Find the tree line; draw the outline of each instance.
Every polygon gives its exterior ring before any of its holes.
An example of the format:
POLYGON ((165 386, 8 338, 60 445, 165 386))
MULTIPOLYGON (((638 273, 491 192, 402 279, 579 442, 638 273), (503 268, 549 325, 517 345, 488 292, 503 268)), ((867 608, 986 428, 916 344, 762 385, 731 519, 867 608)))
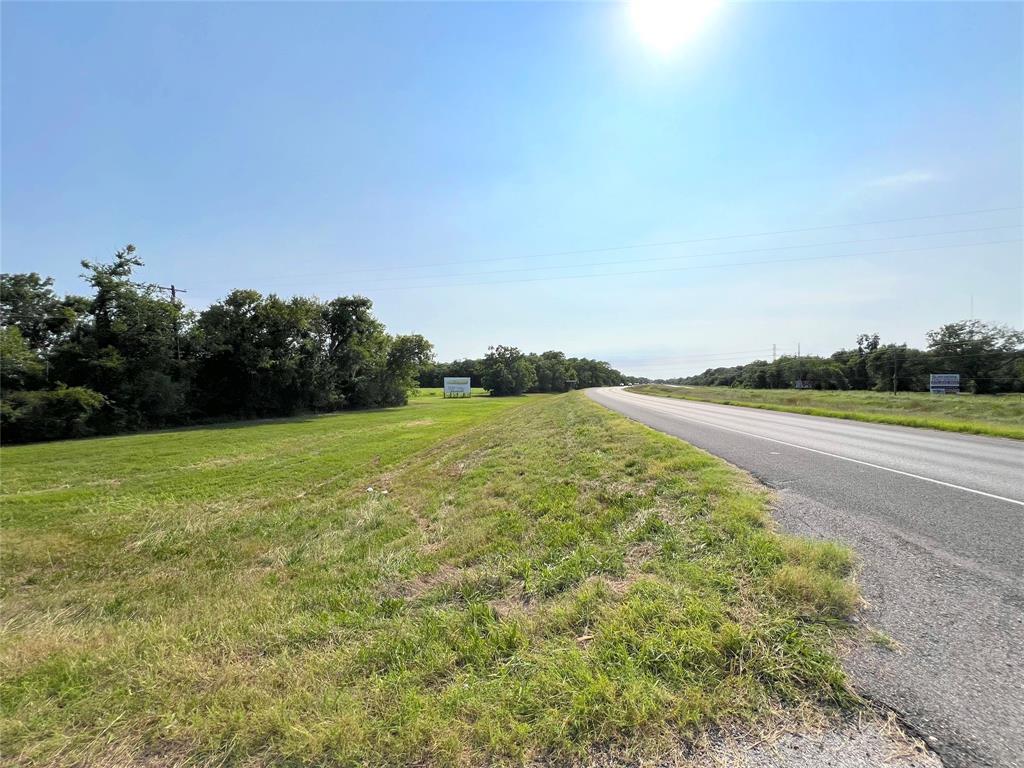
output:
POLYGON ((81 261, 89 295, 57 295, 51 278, 34 273, 0 274, 0 437, 5 442, 25 442, 97 435, 235 419, 288 416, 300 413, 403 405, 416 387, 440 387, 444 376, 465 376, 498 396, 635 382, 602 361, 567 357, 561 351, 526 355, 514 347, 495 346, 481 359, 435 363, 431 343, 419 335, 391 335, 372 313, 372 301, 358 295, 325 300, 301 296, 288 299, 239 289, 198 313, 158 286, 137 280, 137 271, 145 265, 130 244, 106 263, 81 261))
POLYGON ((515 347, 499 345, 490 348, 484 358, 432 363, 422 366, 418 380, 421 387, 442 387, 444 377, 469 377, 472 386, 485 388, 493 395, 512 395, 541 392, 563 392, 571 389, 639 383, 637 379, 624 375, 606 362, 587 358, 567 357, 562 351, 547 351, 540 354, 524 353, 515 347))
POLYGON ((134 273, 144 265, 131 244, 118 251, 110 263, 81 262, 90 295, 56 295, 52 279, 33 273, 0 275, 0 429, 5 443, 105 434, 237 418, 285 416, 297 413, 404 405, 423 365, 432 361, 432 345, 420 335, 391 335, 373 315, 371 300, 356 295, 326 301, 308 297, 282 298, 239 289, 197 314, 161 292, 158 286, 137 281, 134 273))
POLYGON ((928 391, 931 373, 952 373, 960 375, 961 390, 981 394, 992 394, 1024 391, 1024 331, 972 319, 947 324, 926 334, 927 347, 923 351, 903 344, 882 344, 878 333, 858 335, 855 348, 837 350, 829 356, 784 356, 775 361, 757 360, 747 364, 728 367, 710 368, 694 376, 660 380, 661 383, 744 387, 757 389, 803 387, 812 389, 898 391, 928 391))

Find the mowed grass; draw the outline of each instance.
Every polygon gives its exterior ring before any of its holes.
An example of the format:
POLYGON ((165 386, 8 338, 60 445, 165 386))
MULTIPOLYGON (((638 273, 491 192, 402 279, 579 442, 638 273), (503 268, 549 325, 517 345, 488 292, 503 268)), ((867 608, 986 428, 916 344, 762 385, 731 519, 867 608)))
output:
MULTIPOLYGON (((435 397, 444 398, 444 391, 443 387, 433 387, 435 388, 420 387, 415 392, 415 399, 419 399, 429 397, 435 397)), ((478 387, 472 387, 471 392, 471 397, 485 397, 489 396, 488 390, 478 387)))
POLYGON ((721 461, 605 410, 578 393, 520 398, 420 399, 401 409, 3 449, 3 548, 2 737, 4 761, 13 765, 463 765, 585 762, 604 749, 657 750, 673 739, 695 737, 714 723, 755 722, 783 706, 844 706, 853 702, 833 652, 833 638, 856 601, 848 550, 782 537, 770 528, 767 494, 721 461))
POLYGON ((886 393, 861 391, 773 390, 724 387, 680 387, 661 385, 643 385, 627 388, 633 392, 667 397, 871 422, 919 427, 966 433, 1024 439, 1024 397, 1017 394, 991 395, 937 395, 915 392, 886 393))

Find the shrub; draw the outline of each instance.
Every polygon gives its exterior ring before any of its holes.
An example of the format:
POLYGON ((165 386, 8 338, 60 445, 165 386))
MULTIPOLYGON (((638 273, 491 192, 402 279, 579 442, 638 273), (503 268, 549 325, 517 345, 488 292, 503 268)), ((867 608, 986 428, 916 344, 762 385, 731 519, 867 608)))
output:
POLYGON ((51 390, 5 392, 3 401, 0 405, 0 439, 6 443, 48 440, 86 436, 93 433, 89 420, 105 405, 105 398, 95 391, 82 387, 63 387, 51 390))

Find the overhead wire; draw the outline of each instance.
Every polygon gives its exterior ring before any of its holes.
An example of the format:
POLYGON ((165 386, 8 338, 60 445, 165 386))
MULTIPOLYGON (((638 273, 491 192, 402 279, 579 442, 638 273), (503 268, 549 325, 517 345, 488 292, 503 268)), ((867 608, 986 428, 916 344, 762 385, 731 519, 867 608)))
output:
MULTIPOLYGON (((392 282, 446 278, 473 277, 545 270, 585 268, 715 257, 822 247, 827 247, 919 238, 986 232, 1007 229, 1021 228, 1024 224, 999 225, 999 226, 896 235, 873 238, 861 238, 846 240, 762 247, 757 248, 651 257, 624 260, 620 259, 570 264, 523 267, 441 275, 407 275, 395 277, 370 278, 376 282, 392 282)), ((348 274, 345 270, 287 275, 287 281, 292 283, 302 281, 306 278, 348 274)))
MULTIPOLYGON (((830 260, 911 253, 940 250, 1018 243, 1022 242, 1022 237, 966 243, 946 244, 928 246, 838 254, 830 254, 802 257, 707 264, 661 269, 588 273, 572 275, 551 275, 540 277, 485 281, 404 285, 396 286, 364 286, 362 290, 373 291, 404 290, 427 290, 463 287, 474 287, 523 283, 630 276, 649 274, 661 274, 696 270, 769 265, 830 260)), ((61 318, 66 316, 62 313, 49 316, 55 318, 61 318)), ((787 250, 785 247, 769 250, 787 250)), ((996 227, 1002 229, 1007 227, 996 227)))
MULTIPOLYGON (((627 250, 661 247, 790 234, 798 234, 816 231, 928 220, 1024 210, 1023 206, 1005 206, 999 207, 917 216, 884 219, 847 223, 842 223, 747 233, 738 233, 705 237, 578 249, 454 261, 354 268, 338 271, 347 274, 432 268, 447 266, 470 265, 503 261, 548 258, 627 250)), ((209 284, 215 281, 194 281, 195 285, 209 284)), ((325 273, 319 272, 309 276, 317 276, 325 273)))
POLYGON ((365 289, 376 291, 399 290, 421 290, 458 287, 471 287, 520 283, 629 276, 647 274, 659 274, 694 270, 804 262, 930 251, 936 250, 1016 243, 1022 242, 1022 238, 1011 238, 970 243, 937 245, 933 246, 840 254, 836 254, 768 260, 722 263, 649 270, 636 270, 570 275, 550 275, 544 277, 489 281, 427 284, 428 285, 376 286, 365 289))

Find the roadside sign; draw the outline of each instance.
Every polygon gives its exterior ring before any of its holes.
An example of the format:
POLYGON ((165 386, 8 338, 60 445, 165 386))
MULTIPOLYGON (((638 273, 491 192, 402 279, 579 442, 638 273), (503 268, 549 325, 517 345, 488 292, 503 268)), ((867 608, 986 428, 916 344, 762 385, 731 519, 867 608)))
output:
POLYGON ((471 396, 471 379, 468 377, 444 377, 443 381, 444 397, 467 397, 471 396))
POLYGON ((960 374, 936 374, 934 373, 930 375, 929 389, 932 394, 958 394, 960 391, 960 374))

